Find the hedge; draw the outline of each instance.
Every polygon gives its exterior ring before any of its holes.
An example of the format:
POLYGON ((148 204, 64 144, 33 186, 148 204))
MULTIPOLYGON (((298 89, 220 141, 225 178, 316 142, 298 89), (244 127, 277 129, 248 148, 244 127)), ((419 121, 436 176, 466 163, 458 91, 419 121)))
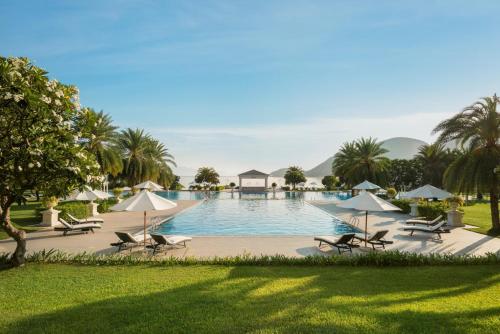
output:
MULTIPOLYGON (((500 266, 500 254, 490 253, 481 255, 425 254, 419 254, 396 251, 372 252, 347 256, 338 255, 326 256, 316 255, 299 258, 282 255, 264 256, 254 256, 247 254, 237 256, 204 258, 188 257, 184 258, 174 257, 138 256, 131 254, 98 255, 89 253, 71 254, 51 249, 53 250, 35 252, 26 257, 27 263, 55 263, 85 265, 152 265, 159 266, 182 265, 195 265, 262 266, 284 265, 325 266, 378 266, 382 267, 391 266, 430 266, 453 265, 495 265, 500 266)), ((0 253, 0 264, 9 264, 10 254, 6 253, 0 253)))
POLYGON ((409 214, 411 210, 410 204, 411 202, 410 200, 402 199, 394 199, 390 202, 394 205, 398 207, 402 210, 402 213, 409 214))
POLYGON ((68 213, 76 218, 83 219, 89 217, 89 210, 86 203, 79 201, 69 201, 67 202, 63 202, 58 204, 55 209, 61 211, 59 215, 62 219, 70 220, 68 213))

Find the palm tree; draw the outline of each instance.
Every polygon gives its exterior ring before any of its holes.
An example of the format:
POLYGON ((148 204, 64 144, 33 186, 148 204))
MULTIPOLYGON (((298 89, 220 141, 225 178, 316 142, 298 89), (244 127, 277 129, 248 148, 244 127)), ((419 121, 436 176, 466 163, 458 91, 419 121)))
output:
POLYGON ((100 166, 100 170, 102 174, 108 174, 116 175, 122 171, 123 167, 122 160, 118 148, 113 144, 117 134, 115 130, 119 127, 112 125, 112 120, 110 115, 104 113, 103 111, 97 112, 90 108, 84 108, 76 121, 77 130, 81 132, 83 140, 82 144, 88 151, 94 155, 100 166))
POLYGON ((199 168, 195 177, 195 182, 199 184, 204 184, 206 189, 207 188, 211 185, 217 185, 219 182, 219 175, 214 168, 208 167, 202 167, 200 168, 199 168))
POLYGON ((457 141, 464 150, 455 160, 445 172, 445 183, 449 189, 464 192, 468 192, 473 189, 490 193, 490 208, 492 220, 492 231, 500 231, 500 222, 498 201, 499 197, 499 180, 496 169, 500 162, 500 115, 497 111, 497 106, 500 102, 496 94, 492 97, 486 97, 466 108, 458 114, 442 122, 432 131, 439 134, 438 142, 443 143, 457 141))
POLYGON ((295 190, 297 184, 306 182, 307 181, 304 170, 300 167, 296 166, 290 166, 287 170, 284 176, 286 185, 291 184, 292 186, 292 190, 295 190))
POLYGON ((121 132, 117 139, 117 146, 121 149, 124 162, 123 176, 132 185, 147 180, 152 180, 159 183, 164 186, 168 186, 172 182, 174 177, 170 165, 175 166, 174 157, 169 153, 167 148, 161 143, 142 130, 129 128, 121 132))
POLYGON ((382 143, 378 143, 376 139, 368 138, 362 138, 352 142, 344 143, 335 157, 332 167, 335 172, 335 175, 341 177, 347 185, 352 186, 365 180, 381 184, 385 184, 387 171, 389 166, 389 159, 384 156, 388 151, 382 147, 382 143))
POLYGON ((437 142, 430 145, 424 145, 420 146, 418 152, 415 156, 415 159, 423 166, 423 183, 432 185, 438 187, 443 187, 443 176, 446 169, 450 163, 450 151, 445 148, 443 143, 437 142))

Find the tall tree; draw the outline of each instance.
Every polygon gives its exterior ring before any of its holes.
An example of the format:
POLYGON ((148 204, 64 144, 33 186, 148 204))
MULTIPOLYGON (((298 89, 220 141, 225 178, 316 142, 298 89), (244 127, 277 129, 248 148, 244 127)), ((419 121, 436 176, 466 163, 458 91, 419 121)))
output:
POLYGON ((424 171, 421 163, 415 159, 408 160, 404 159, 395 159, 390 161, 390 168, 388 168, 387 177, 387 183, 399 191, 405 191, 413 189, 423 185, 423 175, 424 171))
POLYGON ((336 155, 332 166, 336 176, 342 177, 344 181, 350 187, 365 180, 382 185, 386 184, 386 178, 390 160, 383 155, 388 151, 382 147, 382 143, 377 142, 376 139, 368 138, 362 138, 352 142, 344 143, 336 155))
POLYGON ((0 211, 0 225, 18 244, 11 258, 12 264, 18 266, 23 264, 26 250, 25 232, 13 226, 10 219, 10 209, 12 204, 28 190, 35 189, 43 191, 45 196, 60 196, 68 194, 70 190, 89 182, 99 167, 93 157, 78 144, 79 138, 73 122, 80 110, 77 88, 49 79, 46 71, 33 65, 27 58, 0 58, 0 211))
POLYGON ((205 187, 207 187, 211 185, 217 185, 219 182, 219 175, 214 168, 208 167, 203 167, 199 168, 195 177, 195 181, 196 183, 205 185, 205 187))
POLYGON ((450 159, 451 155, 449 150, 445 149, 444 143, 437 142, 430 145, 422 145, 415 156, 415 159, 423 166, 423 184, 430 184, 437 187, 443 187, 443 176, 445 171, 451 162, 450 159))
POLYGON ((499 201, 499 177, 495 169, 500 163, 500 114, 497 110, 500 99, 496 95, 483 98, 456 115, 442 122, 432 131, 439 134, 438 142, 443 143, 458 141, 459 145, 464 148, 464 152, 452 163, 445 173, 445 183, 448 189, 459 191, 467 191, 473 188, 483 192, 488 192, 490 197, 490 207, 493 231, 500 232, 499 201))
POLYGON ((287 185, 291 184, 292 185, 292 189, 295 189, 297 184, 308 181, 307 180, 303 169, 297 166, 292 166, 287 169, 287 170, 284 176, 285 180, 285 184, 287 185))
POLYGON ((97 112, 90 108, 83 108, 77 119, 76 126, 82 137, 81 143, 90 153, 94 155, 100 166, 100 172, 104 175, 109 173, 115 176, 122 171, 123 165, 121 157, 118 149, 114 143, 117 135, 116 131, 117 127, 112 124, 112 120, 110 115, 104 113, 103 111, 97 112))

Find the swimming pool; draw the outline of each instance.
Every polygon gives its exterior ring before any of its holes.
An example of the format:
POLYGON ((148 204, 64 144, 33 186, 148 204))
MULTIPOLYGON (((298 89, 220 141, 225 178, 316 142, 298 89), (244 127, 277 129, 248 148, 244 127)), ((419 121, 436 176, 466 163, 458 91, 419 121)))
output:
MULTIPOLYGON (((331 191, 315 192, 286 192, 281 191, 274 193, 270 192, 264 193, 248 193, 241 194, 241 197, 245 199, 251 198, 256 199, 296 199, 312 201, 312 200, 325 201, 331 201, 342 200, 350 198, 350 194, 345 192, 335 192, 331 191)), ((155 193, 172 201, 183 200, 201 200, 206 198, 207 196, 205 192, 195 191, 162 191, 155 193)), ((211 192, 209 197, 213 199, 234 199, 240 197, 240 193, 236 192, 232 193, 228 192, 211 192)))
POLYGON ((293 235, 297 236, 328 235, 340 234, 358 231, 322 210, 310 204, 299 198, 272 199, 272 194, 268 194, 268 200, 265 199, 265 194, 244 195, 240 198, 237 194, 228 194, 211 198, 176 216, 167 222, 160 225, 156 232, 163 234, 174 234, 196 236, 249 236, 253 235, 262 236, 293 235))

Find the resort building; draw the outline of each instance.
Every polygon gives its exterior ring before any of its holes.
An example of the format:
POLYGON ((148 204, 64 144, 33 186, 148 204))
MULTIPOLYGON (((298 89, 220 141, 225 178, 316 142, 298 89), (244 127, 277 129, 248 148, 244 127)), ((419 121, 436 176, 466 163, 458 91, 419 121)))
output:
POLYGON ((249 170, 249 171, 242 173, 238 175, 239 181, 239 186, 240 192, 261 192, 265 191, 268 187, 268 182, 269 174, 264 173, 256 170, 249 170))

